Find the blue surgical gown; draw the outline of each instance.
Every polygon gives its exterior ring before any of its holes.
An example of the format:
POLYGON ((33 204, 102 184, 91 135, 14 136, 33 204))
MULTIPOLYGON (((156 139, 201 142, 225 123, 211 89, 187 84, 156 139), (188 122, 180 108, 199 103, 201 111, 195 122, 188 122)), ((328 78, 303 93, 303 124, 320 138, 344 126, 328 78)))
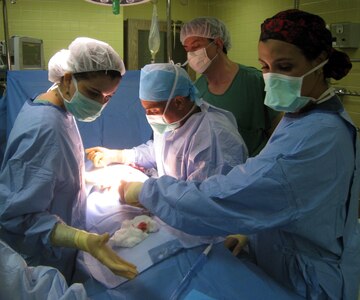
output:
POLYGON ((182 126, 175 130, 161 135, 154 134, 154 140, 134 148, 135 152, 135 163, 146 168, 156 168, 159 176, 168 175, 183 180, 203 180, 212 175, 219 174, 226 174, 235 166, 244 162, 248 156, 247 148, 244 141, 238 132, 235 118, 232 113, 210 105, 203 101, 200 107, 201 111, 192 115, 182 126))
POLYGON ((0 289, 0 299, 23 299, 30 300, 49 299, 72 300, 83 300, 88 299, 84 286, 82 284, 76 283, 68 286, 62 274, 55 268, 44 266, 29 267, 21 256, 7 245, 7 244, 0 240, 0 280, 1 284, 0 289))
POLYGON ((85 185, 83 180, 84 164, 84 152, 82 142, 74 117, 60 108, 50 104, 36 104, 28 99, 24 104, 16 119, 8 140, 0 175, 0 238, 7 242, 11 247, 22 255, 30 266, 45 265, 52 266, 60 270, 69 282, 73 273, 77 250, 69 248, 52 248, 50 241, 50 234, 55 224, 61 222, 81 229, 85 224, 85 185))
POLYGON ((226 175, 215 175, 202 182, 191 182, 179 181, 166 175, 158 179, 150 178, 145 182, 140 194, 141 204, 170 225, 191 234, 206 235, 221 235, 242 233, 250 236, 250 253, 254 255, 257 265, 278 282, 300 295, 309 299, 356 299, 360 280, 360 236, 357 216, 360 184, 360 159, 356 131, 338 98, 335 96, 329 100, 302 114, 286 114, 281 121, 267 144, 257 157, 247 159, 245 164, 238 165, 226 175))

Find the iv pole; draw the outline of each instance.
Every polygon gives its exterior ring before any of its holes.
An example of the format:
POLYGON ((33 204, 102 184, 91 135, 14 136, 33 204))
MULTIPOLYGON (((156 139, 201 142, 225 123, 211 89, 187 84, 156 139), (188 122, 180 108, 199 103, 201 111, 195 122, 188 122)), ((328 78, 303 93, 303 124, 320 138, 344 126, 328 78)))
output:
POLYGON ((171 27, 171 0, 167 0, 166 6, 167 16, 167 50, 168 62, 171 62, 172 58, 172 43, 171 32, 172 34, 171 27))
POLYGON ((301 0, 294 0, 294 7, 295 9, 299 9, 300 1, 301 0))
POLYGON ((11 70, 11 62, 9 45, 10 45, 9 35, 8 26, 7 13, 6 0, 2 0, 3 4, 2 6, 3 14, 4 33, 5 38, 5 42, 6 54, 8 70, 11 70))

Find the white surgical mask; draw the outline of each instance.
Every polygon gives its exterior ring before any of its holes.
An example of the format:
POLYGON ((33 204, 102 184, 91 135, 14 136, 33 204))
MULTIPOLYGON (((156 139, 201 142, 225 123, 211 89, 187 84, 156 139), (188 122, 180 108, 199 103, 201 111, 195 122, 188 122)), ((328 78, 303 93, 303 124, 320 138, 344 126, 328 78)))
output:
POLYGON ((301 77, 296 77, 275 73, 268 73, 262 74, 265 82, 265 88, 266 94, 264 104, 273 109, 277 111, 290 112, 296 112, 305 106, 311 101, 316 102, 316 99, 309 97, 301 96, 301 92, 303 80, 303 78, 312 73, 326 64, 329 60, 326 60, 317 66, 309 71, 301 77))
POLYGON ((218 54, 216 54, 214 58, 210 59, 207 55, 206 48, 215 42, 212 42, 205 47, 192 52, 187 52, 187 56, 188 62, 191 68, 196 72, 201 74, 207 70, 207 69, 215 58, 216 58, 218 54))

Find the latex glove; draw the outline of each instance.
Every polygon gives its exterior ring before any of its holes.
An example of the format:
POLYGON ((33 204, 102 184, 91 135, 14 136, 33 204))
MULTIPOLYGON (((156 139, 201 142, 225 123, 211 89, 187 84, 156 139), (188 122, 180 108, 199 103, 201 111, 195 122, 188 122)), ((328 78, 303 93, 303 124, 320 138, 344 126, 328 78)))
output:
POLYGON ((102 147, 92 147, 94 148, 89 148, 85 150, 86 155, 87 153, 87 158, 92 161, 95 167, 104 167, 112 163, 125 163, 126 161, 125 157, 124 150, 110 149, 102 147))
POLYGON ((139 195, 141 191, 143 184, 142 182, 131 182, 121 181, 119 188, 120 201, 122 204, 126 204, 137 207, 143 207, 139 202, 139 195))
POLYGON ((248 240, 247 236, 239 234, 235 234, 237 235, 231 235, 227 236, 224 242, 225 247, 226 247, 231 251, 234 256, 237 256, 246 245, 247 245, 248 241, 248 240))
POLYGON ((100 235, 80 230, 62 223, 58 223, 54 228, 51 235, 51 242, 53 246, 74 248, 88 252, 90 254, 111 270, 115 274, 130 279, 134 278, 138 274, 136 266, 122 259, 106 244, 110 237, 108 233, 100 235))

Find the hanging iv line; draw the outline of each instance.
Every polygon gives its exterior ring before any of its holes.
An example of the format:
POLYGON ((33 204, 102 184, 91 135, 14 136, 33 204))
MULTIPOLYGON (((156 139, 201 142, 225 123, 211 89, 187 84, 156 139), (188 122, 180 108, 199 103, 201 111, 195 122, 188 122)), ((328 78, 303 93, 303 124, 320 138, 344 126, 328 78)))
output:
POLYGON ((160 36, 157 11, 157 5, 156 7, 157 0, 151 0, 151 1, 153 5, 152 19, 149 36, 148 43, 149 48, 151 55, 151 63, 155 63, 155 59, 156 55, 159 50, 160 46, 160 36))

